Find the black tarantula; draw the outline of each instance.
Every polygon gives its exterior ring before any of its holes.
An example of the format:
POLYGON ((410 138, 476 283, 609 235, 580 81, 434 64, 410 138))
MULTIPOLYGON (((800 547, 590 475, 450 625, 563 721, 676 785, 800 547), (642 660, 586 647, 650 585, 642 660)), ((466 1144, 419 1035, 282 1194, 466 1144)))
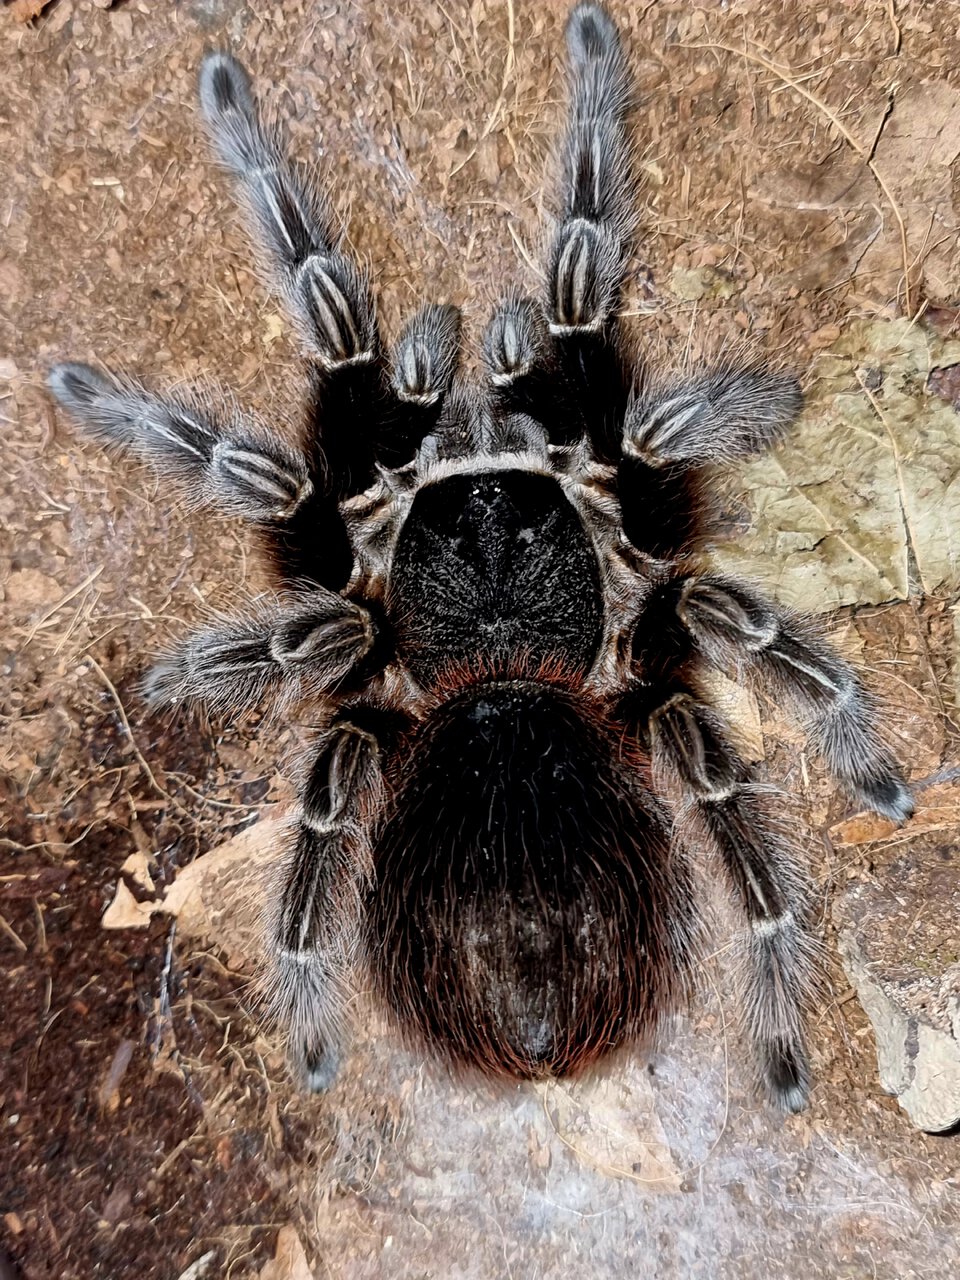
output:
POLYGON ((855 673, 804 620, 704 566, 703 548, 711 530, 707 466, 762 451, 782 438, 801 406, 796 380, 754 365, 726 362, 671 384, 644 375, 618 314, 634 226, 628 66, 615 25, 599 4, 579 3, 567 22, 571 101, 559 151, 557 212, 540 296, 507 295, 483 335, 484 378, 458 376, 459 311, 427 304, 385 350, 367 276, 343 250, 327 203, 261 116, 247 73, 229 53, 209 54, 200 72, 200 104, 219 159, 232 175, 305 349, 310 424, 297 447, 235 412, 217 414, 206 397, 156 393, 79 363, 59 364, 49 378, 55 397, 105 442, 126 445, 183 484, 187 494, 247 518, 258 530, 284 590, 269 607, 195 632, 151 671, 148 694, 170 705, 198 699, 222 712, 273 699, 306 701, 324 725, 302 782, 294 832, 269 899, 270 995, 302 1083, 319 1090, 332 1079, 355 975, 364 974, 403 1032, 447 1062, 514 1079, 575 1073, 622 1045, 647 1041, 684 993, 700 946, 694 866, 705 855, 721 866, 745 920, 742 977, 746 1021, 767 1096, 787 1111, 803 1107, 810 1084, 802 1012, 812 973, 806 880, 792 855, 776 792, 758 783, 700 686, 707 666, 768 689, 798 711, 827 766, 859 803, 899 821, 911 814, 910 791, 878 731, 877 709, 855 673))

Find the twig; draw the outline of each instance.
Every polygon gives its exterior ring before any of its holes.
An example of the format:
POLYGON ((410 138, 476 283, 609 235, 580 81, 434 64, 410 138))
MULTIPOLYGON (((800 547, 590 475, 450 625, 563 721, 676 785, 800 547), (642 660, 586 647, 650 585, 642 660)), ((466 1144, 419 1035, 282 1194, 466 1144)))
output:
POLYGON ((30 644, 44 624, 48 621, 63 607, 94 582, 102 572, 104 566, 100 565, 80 583, 72 589, 37 620, 30 629, 23 643, 23 648, 30 644))
POLYGON ((138 746, 121 700, 116 688, 100 664, 92 655, 88 654, 87 659, 97 672, 113 699, 121 722, 135 756, 148 781, 157 794, 193 821, 193 814, 171 794, 162 787, 138 746))
POLYGON ((477 143, 466 157, 450 171, 450 178, 454 176, 469 163, 477 153, 480 145, 493 130, 505 104, 507 87, 515 63, 515 13, 513 0, 506 0, 508 27, 508 46, 499 96, 480 134, 477 143))
POLYGON ((8 936, 13 943, 20 951, 25 953, 28 949, 27 945, 4 917, 0 914, 0 930, 8 936))

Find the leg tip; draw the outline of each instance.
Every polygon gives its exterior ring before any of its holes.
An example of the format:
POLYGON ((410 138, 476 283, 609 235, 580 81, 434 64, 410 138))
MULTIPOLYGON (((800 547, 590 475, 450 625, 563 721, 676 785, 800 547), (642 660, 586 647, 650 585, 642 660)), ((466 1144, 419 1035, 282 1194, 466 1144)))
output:
POLYGON ((250 76, 240 62, 232 55, 224 51, 214 51, 205 56, 201 65, 199 80, 199 95, 202 112, 208 121, 216 121, 229 112, 238 112, 243 115, 250 115, 254 109, 254 101, 250 76))
POLYGON ((302 1087, 312 1093, 325 1093, 330 1089, 339 1073, 340 1063, 340 1055, 333 1047, 322 1045, 316 1045, 309 1047, 302 1045, 292 1055, 295 1074, 302 1087))
POLYGON ((891 771, 864 782, 860 782, 857 788, 857 796, 868 809, 899 824, 906 822, 914 814, 915 806, 910 789, 898 771, 891 771))
POLYGON ((106 378, 89 365, 77 362, 63 362, 52 367, 47 376, 47 383, 50 390, 59 403, 79 414, 93 406, 106 393, 113 389, 106 378))
POLYGON ((765 1047, 763 1054, 763 1080, 765 1091, 772 1105, 785 1114, 797 1114, 807 1106, 810 1089, 810 1071, 806 1053, 801 1045, 779 1043, 765 1047))
POLYGON ((620 38, 616 25, 604 7, 589 0, 579 4, 571 11, 566 28, 566 38, 571 62, 576 68, 590 61, 597 61, 620 50, 620 38))

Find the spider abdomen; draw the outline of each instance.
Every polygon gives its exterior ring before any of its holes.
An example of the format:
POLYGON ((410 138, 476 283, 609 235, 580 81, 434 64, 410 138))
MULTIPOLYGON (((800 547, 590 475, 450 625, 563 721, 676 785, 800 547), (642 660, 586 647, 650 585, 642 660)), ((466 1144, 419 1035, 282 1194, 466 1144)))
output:
POLYGON ((661 1015, 672 1007, 688 963, 693 926, 685 865, 669 853, 669 837, 661 811, 643 784, 644 761, 619 762, 605 746, 601 722, 580 697, 555 684, 509 678, 475 686, 447 701, 416 733, 392 810, 377 841, 369 942, 376 983, 403 1027, 453 1065, 477 1068, 486 1074, 517 1077, 573 1074, 625 1042, 649 1039, 661 1015))

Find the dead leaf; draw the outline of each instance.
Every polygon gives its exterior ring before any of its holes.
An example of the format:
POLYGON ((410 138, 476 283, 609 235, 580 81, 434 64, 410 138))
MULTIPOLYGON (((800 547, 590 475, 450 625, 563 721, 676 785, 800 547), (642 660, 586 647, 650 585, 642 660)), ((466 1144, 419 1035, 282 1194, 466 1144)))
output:
POLYGON ((897 823, 872 813, 863 813, 838 824, 829 830, 831 840, 835 847, 869 844, 885 838, 897 830, 897 823))
POLYGON ((103 927, 109 929, 146 928, 154 912, 159 909, 159 904, 154 900, 139 903, 123 879, 118 881, 115 897, 102 916, 101 923, 103 927))
POLYGON ((734 729, 738 750, 751 764, 763 760, 766 754, 759 707, 756 695, 748 688, 729 679, 718 671, 708 670, 703 674, 702 679, 709 702, 734 729))
MULTIPOLYGON (((874 151, 874 163, 891 188, 905 225, 907 242, 911 255, 923 254, 924 295, 934 300, 954 301, 960 265, 960 217, 954 199, 953 167, 960 153, 960 91, 940 79, 912 86, 897 93, 892 112, 874 151)), ((860 269, 865 276, 875 269, 874 247, 865 254, 860 269)), ((892 225, 885 240, 899 239, 892 225)), ((902 275, 902 259, 895 270, 902 275)))
POLYGON ((853 604, 873 604, 907 597, 908 535, 926 591, 960 584, 960 437, 955 411, 925 391, 931 369, 960 361, 960 343, 944 341, 908 320, 854 322, 817 360, 802 419, 780 448, 730 474, 729 489, 747 494, 754 525, 748 533, 717 549, 716 560, 725 569, 761 582, 786 603, 815 613, 853 604), (877 390, 865 390, 874 374, 877 390))
POLYGON ((115 1112, 119 1105, 119 1087, 132 1059, 137 1042, 125 1038, 120 1041, 107 1072, 101 1084, 97 1094, 99 1106, 110 1113, 115 1112))
POLYGON ((264 344, 268 346, 277 341, 282 337, 285 327, 283 319, 278 313, 272 312, 265 316, 264 321, 264 331, 263 338, 264 344))
MULTIPOLYGON (((239 965, 257 956, 260 949, 261 885, 264 871, 284 847, 290 832, 289 816, 266 818, 183 868, 161 898, 138 902, 122 878, 118 883, 115 897, 101 919, 104 928, 145 928, 154 914, 161 913, 177 918, 178 932, 219 946, 227 952, 229 963, 239 965)), ((149 858, 140 851, 129 856, 122 867, 145 887, 152 883, 147 866, 149 858)))
POLYGON ((17 22, 26 23, 39 16, 52 0, 13 0, 8 11, 11 17, 17 22))
POLYGON ((151 874, 150 865, 153 860, 151 856, 141 851, 137 851, 129 856, 121 866, 121 871, 129 874, 132 880, 143 889, 152 894, 156 893, 156 887, 151 874))
POLYGON ((314 1275, 308 1263, 302 1243, 296 1230, 291 1224, 279 1229, 274 1258, 263 1267, 259 1274, 259 1280, 314 1280, 314 1275))
POLYGON ((265 818, 182 869, 156 908, 177 918, 179 932, 219 945, 236 961, 249 960, 259 952, 260 885, 264 870, 283 847, 290 830, 290 817, 265 818))
POLYGON ((727 299, 737 293, 742 286, 726 272, 716 267, 708 265, 690 269, 675 267, 671 274, 670 285, 671 292, 680 299, 686 301, 697 301, 709 298, 727 299))
POLYGON ((675 1163, 655 1108, 655 1096, 646 1076, 637 1074, 628 1084, 610 1077, 574 1084, 552 1082, 544 1087, 545 1105, 556 1135, 574 1157, 605 1177, 626 1179, 640 1183, 650 1192, 675 1192, 680 1189, 681 1175, 675 1163))

